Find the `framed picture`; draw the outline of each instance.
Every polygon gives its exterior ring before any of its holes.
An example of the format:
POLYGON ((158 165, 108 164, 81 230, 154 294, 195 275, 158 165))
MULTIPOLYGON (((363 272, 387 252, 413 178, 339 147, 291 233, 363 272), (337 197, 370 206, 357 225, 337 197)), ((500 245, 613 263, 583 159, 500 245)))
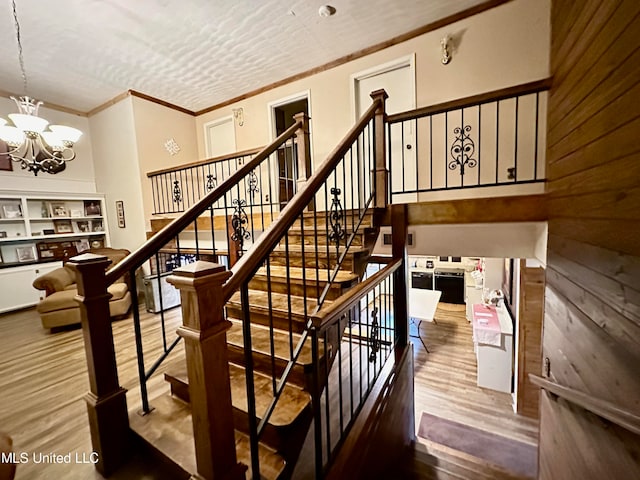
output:
POLYGON ((88 239, 82 239, 80 240, 75 242, 75 246, 77 250, 78 254, 90 248, 90 245, 88 239))
POLYGON ((116 202, 117 223, 119 228, 125 228, 125 220, 124 207, 124 203, 122 200, 116 202))
POLYGON ((7 219, 22 218, 22 211, 20 203, 7 203, 2 205, 2 210, 3 218, 7 219))
POLYGON ((57 234, 74 233, 73 227, 71 221, 69 220, 54 220, 54 225, 55 233, 57 234))
POLYGON ((7 232, 5 231, 0 231, 0 238, 7 238, 7 232))
POLYGON ((37 260, 34 251, 33 246, 26 246, 22 247, 17 247, 16 249, 17 257, 19 262, 29 262, 37 260))
POLYGON ((82 233, 89 232, 91 231, 90 222, 88 221, 76 221, 76 231, 82 233))
POLYGON ((70 216, 75 218, 84 216, 83 215, 83 210, 81 209, 73 209, 73 207, 70 211, 70 216))
POLYGON ((69 212, 64 202, 49 202, 49 209, 50 217, 69 217, 69 212))
POLYGON ((100 201, 94 200, 85 200, 84 202, 84 206, 85 216, 97 216, 101 215, 101 208, 100 201))
POLYGON ((55 234, 55 229, 43 229, 43 234, 46 235, 51 235, 55 234))
POLYGON ((91 221, 91 231, 94 232, 100 232, 104 231, 103 223, 102 220, 95 220, 91 221))

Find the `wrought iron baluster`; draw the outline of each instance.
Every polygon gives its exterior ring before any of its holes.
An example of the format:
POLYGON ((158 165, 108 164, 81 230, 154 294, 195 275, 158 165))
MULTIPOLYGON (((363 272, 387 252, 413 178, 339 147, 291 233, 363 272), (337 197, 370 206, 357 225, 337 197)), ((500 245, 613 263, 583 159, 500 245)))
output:
POLYGON ((210 191, 214 189, 217 185, 217 177, 210 173, 206 176, 206 187, 207 191, 210 191))
POLYGON ((344 210, 341 204, 339 196, 341 193, 341 189, 335 187, 330 190, 331 195, 333 195, 329 218, 331 229, 328 236, 329 240, 336 244, 336 250, 339 250, 340 241, 345 237, 345 233, 343 225, 344 221, 344 210))
POLYGON ((234 199, 232 203, 234 210, 231 221, 233 232, 230 239, 236 242, 238 257, 241 257, 244 251, 244 240, 251 240, 251 234, 246 227, 248 224, 248 217, 244 209, 247 205, 245 199, 234 199))
POLYGON ((457 126, 454 130, 455 139, 452 144, 450 152, 453 160, 449 162, 448 167, 451 170, 455 170, 460 166, 460 175, 462 178, 465 174, 465 167, 473 168, 477 165, 477 161, 471 157, 475 152, 475 143, 468 134, 472 128, 469 124, 461 128, 457 126))
POLYGON ((173 185, 173 199, 174 203, 178 203, 182 201, 182 191, 180 186, 180 182, 178 180, 174 180, 173 185))
POLYGON ((247 191, 251 197, 252 203, 255 198, 255 194, 259 192, 260 190, 258 186, 259 181, 254 168, 248 175, 247 181, 248 185, 247 191))
MULTIPOLYGON (((371 330, 369 340, 369 349, 370 347, 369 362, 371 363, 375 362, 377 354, 380 348, 379 328, 378 317, 377 319, 378 311, 378 307, 375 305, 371 313, 372 319, 371 326, 371 330)), ((375 296, 374 301, 375 303, 375 296)))

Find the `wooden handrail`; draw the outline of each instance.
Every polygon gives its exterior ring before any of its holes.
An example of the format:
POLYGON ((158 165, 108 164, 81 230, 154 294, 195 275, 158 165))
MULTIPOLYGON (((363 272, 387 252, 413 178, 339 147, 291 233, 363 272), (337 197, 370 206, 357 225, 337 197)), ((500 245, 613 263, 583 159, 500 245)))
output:
POLYGON ((281 143, 292 137, 300 126, 300 120, 296 122, 260 152, 249 162, 243 166, 204 197, 148 240, 133 253, 125 258, 106 273, 107 281, 109 285, 125 273, 139 267, 168 242, 177 235, 207 209, 211 205, 221 198, 245 176, 278 149, 281 143))
POLYGON ((268 227, 253 245, 250 254, 242 256, 232 269, 232 278, 224 285, 223 292, 224 302, 228 301, 235 291, 255 272, 296 219, 304 210, 328 176, 357 139, 363 129, 373 117, 380 102, 375 100, 360 119, 349 131, 346 136, 330 154, 327 158, 307 181, 303 189, 297 193, 293 197, 281 212, 279 217, 268 227))
POLYGON ((360 283, 349 291, 348 295, 342 295, 339 300, 331 304, 326 308, 322 309, 317 313, 310 316, 311 321, 314 327, 320 331, 340 317, 356 304, 366 295, 396 271, 402 265, 402 260, 398 259, 390 263, 366 280, 360 283))
POLYGON ((625 410, 614 404, 606 400, 600 399, 569 387, 564 386, 552 381, 533 374, 528 374, 531 382, 549 392, 593 413, 614 423, 619 426, 636 434, 640 434, 640 416, 625 410))
POLYGON ((471 96, 430 106, 421 108, 392 115, 387 116, 387 122, 391 124, 422 117, 459 109, 493 102, 510 98, 517 96, 530 94, 551 89, 552 77, 541 80, 471 96))
POLYGON ((174 172, 194 167, 216 163, 221 161, 233 159, 234 158, 246 156, 259 153, 264 147, 255 148, 223 155, 193 162, 174 167, 165 168, 149 172, 146 174, 148 178, 166 173, 174 172))

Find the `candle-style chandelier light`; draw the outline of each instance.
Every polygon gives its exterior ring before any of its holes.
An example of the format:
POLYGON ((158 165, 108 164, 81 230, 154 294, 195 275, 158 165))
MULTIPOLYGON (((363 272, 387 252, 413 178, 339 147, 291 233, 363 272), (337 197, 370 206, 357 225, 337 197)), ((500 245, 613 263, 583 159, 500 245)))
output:
MULTIPOLYGON (((55 174, 65 170, 67 162, 73 160, 76 156, 73 147, 82 134, 80 130, 71 127, 60 125, 49 125, 48 121, 38 116, 38 109, 43 103, 25 95, 18 98, 13 97, 19 112, 7 115, 14 125, 9 125, 6 120, 0 117, 0 137, 8 146, 8 154, 12 160, 20 164, 21 168, 31 171, 36 175, 41 171, 46 173, 55 174)), ((27 89, 27 78, 25 72, 20 31, 20 27, 17 16, 15 0, 12 0, 13 12, 18 48, 18 57, 21 69, 25 94, 27 89)))

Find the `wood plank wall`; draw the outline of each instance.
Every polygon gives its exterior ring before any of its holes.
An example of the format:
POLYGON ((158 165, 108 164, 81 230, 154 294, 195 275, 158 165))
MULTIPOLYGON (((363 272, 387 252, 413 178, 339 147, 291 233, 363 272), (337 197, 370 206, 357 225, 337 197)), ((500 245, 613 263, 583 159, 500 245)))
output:
POLYGON ((517 397, 517 413, 538 419, 539 413, 539 390, 529 379, 530 373, 538 376, 542 375, 541 349, 542 345, 542 327, 544 303, 545 270, 541 267, 527 267, 525 259, 520 259, 520 289, 518 335, 518 363, 517 380, 518 384, 517 397))
MULTIPOLYGON (((554 80, 549 99, 547 172, 548 178, 549 234, 543 348, 543 356, 550 359, 551 378, 558 383, 615 403, 620 408, 640 415, 640 193, 640 3, 636 0, 554 0, 552 7, 551 69, 554 80)), ((544 391, 541 395, 540 455, 540 479, 640 478, 640 437, 613 425, 544 391)))

